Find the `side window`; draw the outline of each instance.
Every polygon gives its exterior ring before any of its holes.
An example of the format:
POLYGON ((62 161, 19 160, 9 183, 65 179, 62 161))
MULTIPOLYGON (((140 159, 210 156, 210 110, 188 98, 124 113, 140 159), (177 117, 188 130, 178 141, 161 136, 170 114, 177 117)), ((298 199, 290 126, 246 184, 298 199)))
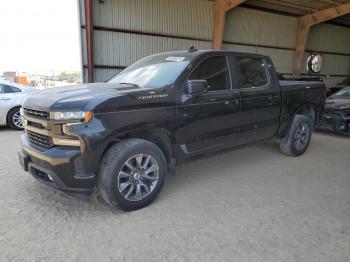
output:
POLYGON ((269 78, 265 59, 263 58, 251 57, 237 57, 237 61, 239 70, 241 76, 242 88, 260 88, 268 84, 269 78))
POLYGON ((5 84, 4 89, 5 93, 11 93, 20 92, 22 91, 18 88, 12 86, 6 85, 5 84))
POLYGON ((5 86, 0 84, 0 94, 6 93, 5 92, 4 87, 5 86))
POLYGON ((231 86, 229 74, 229 69, 226 58, 223 56, 215 56, 217 57, 212 57, 205 60, 196 68, 189 78, 191 80, 207 80, 209 87, 209 91, 230 90, 231 86))

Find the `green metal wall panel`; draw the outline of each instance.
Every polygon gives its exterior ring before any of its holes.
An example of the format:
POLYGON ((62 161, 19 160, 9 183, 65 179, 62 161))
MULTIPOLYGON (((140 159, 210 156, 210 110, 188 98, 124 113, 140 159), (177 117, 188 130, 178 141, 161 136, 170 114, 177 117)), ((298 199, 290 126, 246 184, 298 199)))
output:
MULTIPOLYGON (((278 72, 292 74, 297 24, 297 18, 280 15, 257 10, 242 8, 235 8, 226 15, 226 21, 224 39, 223 49, 228 50, 250 52, 264 54, 270 56, 278 72), (236 43, 230 45, 228 42, 236 43)), ((350 42, 350 28, 328 24, 321 24, 315 26, 311 29, 306 49, 321 52, 324 60, 322 71, 319 74, 326 75, 350 75, 350 42), (345 55, 328 54, 333 53, 342 53, 345 55)), ((334 84, 344 77, 334 77, 325 78, 326 82, 334 84)), ((303 74, 307 73, 305 63, 302 69, 303 74)), ((306 52, 304 62, 310 53, 306 52)))
MULTIPOLYGON (((211 41, 188 40, 156 35, 158 34, 205 39, 211 39, 213 35, 213 2, 205 0, 106 0, 102 1, 94 0, 94 25, 128 31, 129 30, 150 33, 155 35, 146 35, 124 32, 114 32, 94 31, 94 53, 95 65, 126 66, 147 55, 174 50, 183 50, 193 45, 200 49, 211 49, 211 41)), ((227 13, 223 49, 230 50, 265 54, 271 57, 278 71, 284 73, 292 73, 297 23, 297 18, 264 12, 259 10, 238 7, 227 13)), ((323 52, 350 54, 350 28, 326 24, 321 24, 312 28, 307 46, 308 49, 323 52)), ((345 75, 350 73, 350 56, 329 54, 323 54, 324 60, 324 66, 321 73, 327 75, 345 75)), ((112 69, 96 69, 95 77, 97 81, 104 81, 119 70, 112 69)), ((82 36, 83 64, 86 64, 86 49, 85 30, 82 28, 82 36)), ((84 25, 85 21, 83 11, 83 0, 80 0, 81 24, 84 25)), ((338 81, 339 77, 327 79, 327 81, 338 81)), ((302 73, 306 73, 304 65, 302 73)))
POLYGON ((126 29, 183 36, 203 38, 211 38, 213 30, 213 2, 201 0, 104 0, 102 4, 99 0, 94 0, 94 24, 100 26, 126 29))
POLYGON ((95 31, 94 45, 95 53, 94 59, 96 64, 103 65, 110 65, 127 66, 146 56, 157 53, 170 51, 187 50, 191 45, 195 45, 199 49, 211 49, 211 42, 195 41, 191 40, 177 39, 166 37, 158 37, 143 35, 123 33, 95 31))
POLYGON ((293 48, 295 45, 295 37, 297 25, 297 22, 295 17, 284 16, 251 9, 243 8, 238 7, 227 13, 224 35, 224 41, 261 45, 265 45, 277 47, 293 48))
POLYGON ((110 79, 121 71, 122 70, 115 69, 111 69, 105 70, 107 69, 101 69, 97 68, 96 70, 95 68, 95 78, 98 79, 103 79, 103 81, 106 81, 110 79))
MULTIPOLYGON (((94 31, 94 63, 100 65, 127 66, 136 61, 148 55, 156 53, 177 50, 185 50, 193 45, 201 49, 211 49, 211 42, 181 39, 161 36, 157 36, 157 34, 205 39, 211 39, 213 34, 213 2, 201 0, 108 0, 101 1, 94 0, 94 25, 128 31, 135 31, 156 34, 154 35, 145 35, 126 32, 114 32, 94 31)), ((97 69, 95 75, 96 81, 103 81, 116 71, 112 69, 97 69)))
POLYGON ((350 28, 346 28, 346 27, 329 24, 324 24, 324 23, 315 26, 311 28, 309 36, 307 45, 307 49, 320 51, 327 52, 334 52, 348 54, 350 55, 350 28))

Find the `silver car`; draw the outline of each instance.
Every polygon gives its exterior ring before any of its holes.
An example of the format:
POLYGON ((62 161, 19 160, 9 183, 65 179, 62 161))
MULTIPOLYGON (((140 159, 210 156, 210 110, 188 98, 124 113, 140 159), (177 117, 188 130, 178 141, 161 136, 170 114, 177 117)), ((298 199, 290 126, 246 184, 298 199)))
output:
POLYGON ((21 105, 24 98, 29 95, 36 92, 37 90, 33 88, 22 85, 15 83, 7 82, 9 81, 0 80, 0 126, 8 125, 14 129, 20 130, 24 127, 22 127, 20 111, 21 105))

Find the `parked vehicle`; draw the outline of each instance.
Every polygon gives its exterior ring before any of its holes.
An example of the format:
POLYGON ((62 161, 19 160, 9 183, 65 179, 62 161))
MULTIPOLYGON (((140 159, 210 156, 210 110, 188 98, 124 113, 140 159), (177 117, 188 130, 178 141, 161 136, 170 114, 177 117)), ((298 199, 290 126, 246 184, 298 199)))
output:
POLYGON ((336 132, 336 133, 344 135, 350 135, 350 87, 342 89, 334 94, 327 98, 325 108, 318 126, 320 129, 324 129, 336 132))
POLYGON ((328 97, 343 89, 343 88, 350 87, 350 77, 345 78, 342 82, 338 83, 338 85, 332 86, 327 87, 327 97, 328 97))
POLYGON ((328 85, 326 86, 327 94, 326 92, 326 97, 329 97, 339 91, 345 87, 343 86, 334 86, 328 85))
POLYGON ((21 104, 25 96, 29 95, 34 93, 35 89, 15 83, 12 83, 4 80, 0 80, 0 126, 8 125, 14 129, 21 130, 23 129, 21 121, 20 110, 21 104))
POLYGON ((310 142, 313 125, 316 123, 325 103, 325 85, 319 82, 287 81, 279 82, 270 58, 262 55, 217 51, 193 51, 164 53, 147 57, 130 66, 106 83, 99 83, 49 89, 29 98, 24 103, 24 113, 25 133, 21 136, 22 150, 19 154, 22 167, 40 181, 50 186, 79 197, 85 197, 91 194, 96 186, 103 199, 112 206, 127 210, 142 208, 153 201, 161 189, 168 171, 173 171, 176 164, 196 155, 266 140, 275 136, 280 138, 280 146, 283 152, 289 155, 298 156, 304 153, 310 142))

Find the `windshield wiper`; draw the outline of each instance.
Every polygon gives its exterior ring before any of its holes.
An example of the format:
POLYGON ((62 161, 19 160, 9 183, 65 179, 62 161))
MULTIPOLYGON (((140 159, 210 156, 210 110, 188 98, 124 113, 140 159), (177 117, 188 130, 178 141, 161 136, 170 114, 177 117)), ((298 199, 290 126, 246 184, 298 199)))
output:
POLYGON ((136 87, 140 87, 140 86, 134 83, 133 83, 121 82, 123 83, 119 83, 117 84, 127 85, 131 85, 136 87))

